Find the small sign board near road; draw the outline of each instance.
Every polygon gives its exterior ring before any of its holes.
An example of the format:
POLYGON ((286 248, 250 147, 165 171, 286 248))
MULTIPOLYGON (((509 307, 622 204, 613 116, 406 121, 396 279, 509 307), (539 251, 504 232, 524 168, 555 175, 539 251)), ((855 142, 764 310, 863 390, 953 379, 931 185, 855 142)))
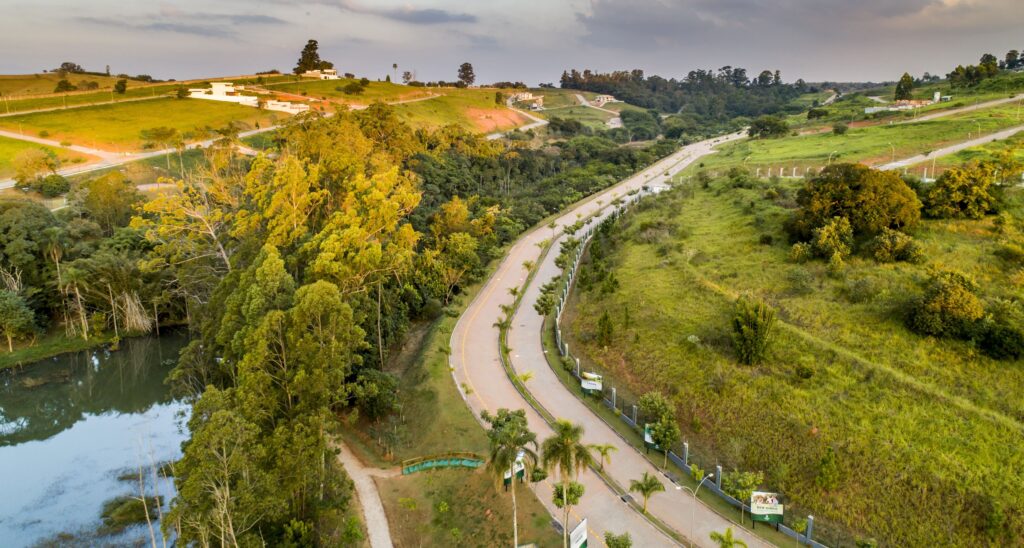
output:
POLYGON ((583 372, 581 375, 581 387, 583 391, 589 394, 597 393, 601 393, 603 386, 603 377, 597 374, 588 372, 583 372))
POLYGON ((757 521, 771 523, 781 523, 782 521, 784 508, 777 493, 763 492, 755 491, 751 493, 750 505, 752 521, 757 521))
POLYGON ((581 523, 575 528, 574 528, 570 534, 569 544, 570 548, 586 548, 588 542, 587 523, 587 519, 583 519, 581 523))

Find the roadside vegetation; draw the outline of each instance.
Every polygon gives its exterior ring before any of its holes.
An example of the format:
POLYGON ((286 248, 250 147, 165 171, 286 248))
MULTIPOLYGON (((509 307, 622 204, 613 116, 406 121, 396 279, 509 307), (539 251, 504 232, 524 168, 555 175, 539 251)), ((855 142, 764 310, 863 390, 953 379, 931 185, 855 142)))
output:
POLYGON ((1003 184, 1020 170, 1010 161, 996 171, 991 164, 965 166, 930 185, 853 165, 837 165, 815 180, 756 179, 746 170, 734 169, 717 180, 702 174, 620 220, 617 228, 594 242, 578 283, 578 298, 568 313, 574 347, 623 394, 656 391, 668 396, 683 434, 704 470, 719 462, 727 470, 762 474, 754 485, 785 494, 788 516, 815 515, 815 536, 831 544, 877 539, 896 544, 1014 544, 1022 538, 1024 526, 1010 510, 1013 494, 1024 485, 1024 477, 1012 471, 1024 458, 1016 445, 998 442, 1020 435, 1024 413, 1016 396, 1024 384, 1018 365, 1024 346, 1016 250, 1023 211, 1019 189, 1003 184), (921 493, 944 493, 941 508, 921 493))

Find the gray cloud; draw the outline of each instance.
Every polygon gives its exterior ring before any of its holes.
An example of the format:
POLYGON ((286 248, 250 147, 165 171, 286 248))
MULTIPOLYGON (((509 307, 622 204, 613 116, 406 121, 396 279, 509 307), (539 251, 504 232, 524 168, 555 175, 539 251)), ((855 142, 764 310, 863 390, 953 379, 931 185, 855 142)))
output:
MULTIPOLYGON (((383 8, 362 6, 350 0, 340 0, 336 5, 344 10, 356 13, 372 15, 401 22, 422 25, 430 25, 446 23, 476 23, 479 19, 474 15, 467 13, 458 13, 436 8, 416 8, 409 6, 398 8, 383 8)), ((335 5, 329 2, 324 3, 328 5, 335 5)))
POLYGON ((237 25, 288 25, 287 21, 271 16, 256 14, 224 14, 193 12, 189 13, 165 9, 159 14, 130 18, 79 17, 74 20, 82 23, 120 28, 130 30, 164 32, 213 38, 228 38, 237 35, 236 31, 229 27, 237 25))

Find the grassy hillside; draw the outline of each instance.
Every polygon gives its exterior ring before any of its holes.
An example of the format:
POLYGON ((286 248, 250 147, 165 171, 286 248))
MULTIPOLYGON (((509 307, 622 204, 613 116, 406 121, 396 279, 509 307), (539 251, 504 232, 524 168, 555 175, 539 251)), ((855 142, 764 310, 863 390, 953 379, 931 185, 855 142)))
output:
POLYGON ((553 109, 547 109, 537 114, 547 119, 558 118, 576 120, 593 129, 607 129, 607 122, 611 119, 615 117, 615 114, 604 112, 590 107, 582 106, 570 106, 553 109))
MULTIPOLYGON (((857 127, 853 125, 845 135, 836 135, 827 127, 812 133, 805 133, 774 139, 744 140, 721 147, 721 151, 702 162, 709 170, 735 165, 744 165, 751 168, 800 168, 801 173, 809 167, 821 168, 829 159, 863 163, 873 165, 928 152, 944 146, 964 141, 979 134, 986 134, 1024 124, 1023 120, 1018 120, 1016 102, 985 109, 957 114, 935 120, 897 124, 880 124, 857 127)), ((700 168, 699 164, 691 168, 691 172, 700 168)))
POLYGON ((328 100, 335 100, 348 103, 359 104, 367 104, 378 101, 390 102, 413 99, 432 95, 433 91, 420 87, 412 87, 385 82, 379 82, 371 81, 363 91, 357 94, 348 94, 338 89, 357 81, 353 79, 325 80, 315 80, 306 78, 296 81, 288 81, 264 84, 265 88, 270 90, 328 100))
POLYGON ((51 139, 105 150, 120 151, 138 151, 143 145, 140 131, 162 126, 173 127, 184 133, 190 133, 195 141, 207 137, 208 128, 219 128, 236 121, 251 129, 258 123, 264 127, 285 118, 287 114, 270 112, 228 103, 191 99, 163 99, 86 107, 75 109, 12 116, 0 118, 0 128, 35 135, 45 131, 51 139))
POLYGON ((91 157, 69 150, 45 146, 5 137, 0 137, 0 178, 7 178, 13 176, 13 161, 18 154, 25 150, 32 149, 43 149, 55 153, 62 165, 66 165, 83 162, 91 157))
POLYGON ((427 100, 395 105, 394 109, 400 118, 417 128, 435 128, 450 124, 454 124, 470 130, 485 133, 511 129, 529 122, 527 118, 501 104, 495 103, 495 90, 479 89, 466 89, 444 88, 441 92, 442 96, 427 100))
MULTIPOLYGON (((945 265, 970 273, 982 284, 984 299, 1020 297, 1020 271, 995 256, 1005 237, 995 230, 991 217, 977 221, 926 221, 914 235, 929 256, 928 265, 881 264, 853 257, 840 275, 829 275, 824 263, 790 263, 781 224, 788 217, 796 184, 762 181, 749 188, 732 188, 727 181, 716 181, 706 189, 689 187, 660 198, 623 219, 607 252, 607 265, 621 283, 608 295, 597 286, 581 293, 568 315, 574 348, 634 395, 656 388, 673 397, 684 434, 706 470, 719 462, 724 468, 765 472, 765 487, 785 493, 791 516, 816 515, 816 537, 848 545, 858 537, 875 537, 886 545, 1014 545, 1024 541, 1024 520, 1009 511, 1024 483, 1024 449, 1016 441, 1024 430, 1024 370, 1019 362, 998 362, 981 355, 969 342, 921 337, 905 329, 902 316, 908 300, 919 293, 931 266, 945 265), (779 325, 766 363, 755 367, 738 365, 732 346, 729 323, 735 297, 749 293, 768 300, 777 311, 779 325), (603 348, 595 342, 598 320, 606 311, 614 323, 613 343, 603 348), (821 487, 828 451, 836 455, 832 485, 821 487)), ((1014 190, 1009 211, 1018 224, 1024 219, 1020 191, 1014 190)))
MULTIPOLYGON (((0 75, 0 95, 8 96, 13 95, 44 94, 53 93, 55 88, 61 77, 56 73, 43 73, 41 74, 13 75, 0 75)), ((117 77, 90 75, 92 74, 67 74, 66 79, 76 86, 83 81, 92 81, 97 83, 100 88, 111 88, 116 81, 117 77)), ((129 81, 130 86, 134 81, 129 81)))

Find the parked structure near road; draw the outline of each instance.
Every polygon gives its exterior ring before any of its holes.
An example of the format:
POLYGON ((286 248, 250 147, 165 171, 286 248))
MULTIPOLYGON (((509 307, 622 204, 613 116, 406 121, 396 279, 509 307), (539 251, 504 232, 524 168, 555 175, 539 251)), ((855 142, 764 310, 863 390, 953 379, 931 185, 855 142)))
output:
POLYGON ((947 102, 952 100, 952 96, 943 96, 939 91, 935 92, 932 100, 898 100, 886 106, 878 107, 869 107, 864 109, 864 114, 871 114, 879 112, 889 112, 911 110, 934 104, 941 102, 947 102))
POLYGON ((302 77, 309 78, 315 78, 321 80, 335 80, 340 79, 336 69, 318 69, 316 70, 307 71, 301 74, 302 77))
POLYGON ((189 97, 192 98, 235 103, 240 105, 294 114, 304 112, 310 109, 309 105, 276 100, 261 101, 259 97, 252 95, 243 95, 244 86, 236 86, 230 82, 214 82, 209 89, 205 88, 194 88, 189 90, 189 97))

